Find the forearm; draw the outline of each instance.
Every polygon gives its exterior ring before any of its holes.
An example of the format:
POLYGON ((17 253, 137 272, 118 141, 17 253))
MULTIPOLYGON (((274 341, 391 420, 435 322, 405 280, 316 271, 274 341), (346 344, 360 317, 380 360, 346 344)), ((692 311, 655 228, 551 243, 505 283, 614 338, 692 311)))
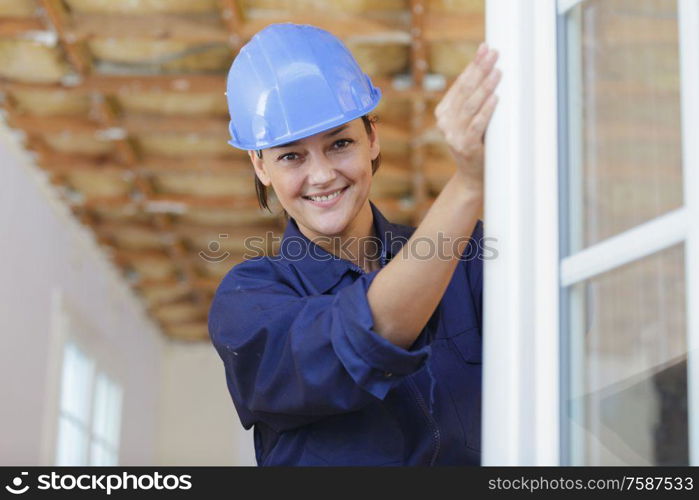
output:
POLYGON ((451 279, 460 257, 463 253, 481 212, 482 188, 469 188, 460 178, 452 177, 430 208, 423 220, 398 254, 375 277, 367 293, 374 320, 375 331, 394 344, 406 348, 410 347, 424 327, 440 301, 451 279))

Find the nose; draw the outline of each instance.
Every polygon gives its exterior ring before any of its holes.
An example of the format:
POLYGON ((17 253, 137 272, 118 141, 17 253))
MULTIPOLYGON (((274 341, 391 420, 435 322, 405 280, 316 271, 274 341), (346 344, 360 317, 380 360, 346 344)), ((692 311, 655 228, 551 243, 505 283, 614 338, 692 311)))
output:
POLYGON ((310 160, 308 170, 308 181, 310 185, 319 186, 325 185, 333 181, 337 175, 332 163, 322 154, 315 154, 310 160))

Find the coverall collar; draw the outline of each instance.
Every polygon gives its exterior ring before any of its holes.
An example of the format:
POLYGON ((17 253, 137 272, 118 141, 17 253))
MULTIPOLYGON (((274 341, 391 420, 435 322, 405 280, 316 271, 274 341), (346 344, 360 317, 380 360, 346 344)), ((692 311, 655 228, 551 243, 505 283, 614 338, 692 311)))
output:
MULTIPOLYGON (((338 257, 329 252, 310 240, 300 231, 296 222, 293 218, 289 216, 280 247, 280 256, 304 275, 313 285, 318 293, 325 293, 334 286, 349 269, 363 274, 363 270, 349 261, 338 257)), ((373 203, 369 200, 373 216, 373 223, 375 232, 381 243, 382 258, 387 262, 398 253, 403 245, 411 236, 415 228, 400 224, 396 224, 389 222, 373 203)))

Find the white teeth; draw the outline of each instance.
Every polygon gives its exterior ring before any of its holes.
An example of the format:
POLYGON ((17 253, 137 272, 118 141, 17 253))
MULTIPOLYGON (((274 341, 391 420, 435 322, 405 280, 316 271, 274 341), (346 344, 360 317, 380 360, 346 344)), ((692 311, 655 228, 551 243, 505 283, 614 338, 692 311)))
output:
POLYGON ((320 201, 318 202, 327 201, 333 199, 339 195, 342 190, 342 189, 339 190, 329 195, 325 196, 310 196, 309 198, 314 201, 320 201))

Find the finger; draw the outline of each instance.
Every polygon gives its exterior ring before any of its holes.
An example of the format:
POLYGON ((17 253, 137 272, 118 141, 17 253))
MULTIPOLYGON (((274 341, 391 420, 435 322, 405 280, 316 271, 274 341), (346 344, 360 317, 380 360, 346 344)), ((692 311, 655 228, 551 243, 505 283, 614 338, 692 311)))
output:
POLYGON ((482 41, 479 45, 474 57, 474 60, 478 60, 486 53, 488 48, 486 43, 482 41))
POLYGON ((501 71, 498 69, 494 69, 481 83, 472 95, 465 102, 462 113, 463 120, 465 120, 468 124, 476 114, 482 107, 487 98, 491 95, 499 83, 501 76, 501 71))
POLYGON ((484 46, 482 53, 472 60, 467 66, 456 78, 445 94, 442 100, 448 102, 456 98, 457 94, 469 91, 469 88, 475 88, 482 79, 484 74, 488 73, 493 66, 498 56, 497 51, 491 50, 484 46))
POLYGON ((465 140, 467 143, 473 141, 482 141, 482 139, 489 123, 495 108, 498 101, 498 96, 495 94, 491 94, 483 105, 481 109, 472 121, 467 131, 465 140))
POLYGON ((465 76, 460 80, 458 76, 453 86, 455 90, 453 97, 451 97, 453 109, 461 109, 465 106, 465 102, 476 90, 483 80, 491 74, 498 57, 497 51, 490 51, 483 59, 473 66, 473 70, 469 75, 465 76))

